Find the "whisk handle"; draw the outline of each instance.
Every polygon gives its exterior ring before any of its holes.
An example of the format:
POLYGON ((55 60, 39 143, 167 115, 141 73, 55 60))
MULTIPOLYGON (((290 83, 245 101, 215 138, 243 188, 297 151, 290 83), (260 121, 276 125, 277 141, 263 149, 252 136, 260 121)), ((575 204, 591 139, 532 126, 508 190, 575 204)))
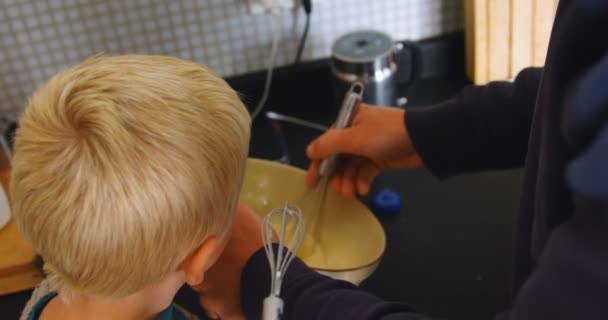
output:
MULTIPOLYGON (((363 98, 364 86, 362 82, 354 82, 351 86, 348 92, 346 93, 341 106, 339 112, 335 125, 335 129, 344 129, 350 126, 359 106, 359 105, 363 98)), ((337 156, 333 156, 320 162, 319 173, 320 176, 331 176, 337 161, 337 156)))
POLYGON ((281 298, 277 296, 271 295, 264 299, 263 305, 262 320, 283 320, 283 310, 284 304, 281 298))

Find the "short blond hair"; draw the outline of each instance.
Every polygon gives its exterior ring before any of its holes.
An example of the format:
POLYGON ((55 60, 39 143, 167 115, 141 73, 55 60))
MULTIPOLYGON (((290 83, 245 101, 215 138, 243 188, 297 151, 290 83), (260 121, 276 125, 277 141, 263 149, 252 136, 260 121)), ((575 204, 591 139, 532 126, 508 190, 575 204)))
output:
POLYGON ((210 235, 222 237, 230 227, 243 178, 249 143, 250 119, 245 106, 226 82, 201 65, 169 57, 136 55, 110 57, 97 56, 59 73, 33 94, 21 118, 15 140, 10 192, 14 217, 20 229, 46 261, 45 269, 51 281, 61 293, 113 298, 123 297, 137 292, 178 268, 180 263, 210 235))

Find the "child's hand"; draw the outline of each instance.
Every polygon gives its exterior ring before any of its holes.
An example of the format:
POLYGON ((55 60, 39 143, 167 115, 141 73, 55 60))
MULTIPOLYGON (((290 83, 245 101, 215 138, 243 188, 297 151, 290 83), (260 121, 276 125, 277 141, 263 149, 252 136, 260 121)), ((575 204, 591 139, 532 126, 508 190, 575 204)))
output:
POLYGON ((263 247, 263 242, 261 236, 261 229, 262 219, 251 209, 243 205, 238 205, 235 221, 226 248, 215 265, 205 273, 205 279, 200 288, 200 303, 211 319, 234 320, 244 319, 240 298, 240 284, 241 274, 249 258, 257 251, 263 247))

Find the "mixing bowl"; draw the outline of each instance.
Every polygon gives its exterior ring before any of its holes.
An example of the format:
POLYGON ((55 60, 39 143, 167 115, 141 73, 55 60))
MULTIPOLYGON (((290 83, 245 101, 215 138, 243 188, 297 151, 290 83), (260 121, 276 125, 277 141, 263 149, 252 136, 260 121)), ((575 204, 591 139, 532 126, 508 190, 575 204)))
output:
MULTIPOLYGON (((347 200, 328 190, 324 212, 318 226, 318 238, 314 255, 300 257, 308 266, 320 273, 336 279, 345 280, 358 285, 376 270, 386 246, 386 239, 384 231, 381 225, 374 215, 363 204, 356 200, 347 200)), ((305 171, 286 165, 271 161, 250 158, 247 162, 247 168, 243 186, 240 196, 240 201, 251 207, 263 217, 274 208, 282 207, 286 201, 296 203, 306 191, 305 178, 305 171)), ((303 212, 305 222, 308 212, 303 212)))

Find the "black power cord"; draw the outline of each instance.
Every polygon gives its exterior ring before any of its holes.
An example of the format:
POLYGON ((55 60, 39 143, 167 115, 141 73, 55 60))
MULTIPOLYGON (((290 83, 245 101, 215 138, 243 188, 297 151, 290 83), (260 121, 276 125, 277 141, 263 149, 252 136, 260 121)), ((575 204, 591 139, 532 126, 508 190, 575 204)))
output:
POLYGON ((294 64, 299 64, 301 60, 302 55, 305 45, 309 31, 310 25, 312 6, 312 0, 302 0, 301 2, 303 7, 306 14, 306 19, 305 24, 304 31, 300 40, 297 53, 294 64))

